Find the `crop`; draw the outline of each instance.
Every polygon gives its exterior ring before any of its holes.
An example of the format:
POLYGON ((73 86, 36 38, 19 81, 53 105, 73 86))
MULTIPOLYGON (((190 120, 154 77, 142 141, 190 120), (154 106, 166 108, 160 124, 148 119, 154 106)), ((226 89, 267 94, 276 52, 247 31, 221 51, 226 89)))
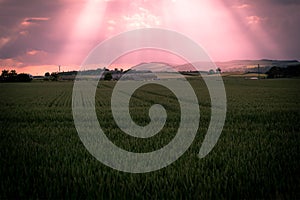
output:
MULTIPOLYGON (((73 82, 41 82, 35 81, 28 83, 0 83, 0 90, 0 163, 0 198, 65 198, 138 199, 213 198, 279 198, 296 199, 300 198, 300 122, 299 90, 300 79, 246 80, 239 78, 225 77, 224 82, 227 94, 228 110, 225 125, 218 143, 209 155, 200 160, 197 156, 207 130, 210 118, 210 99, 204 82, 195 77, 189 79, 198 97, 201 115, 198 133, 192 145, 184 155, 171 165, 158 171, 142 174, 133 174, 116 171, 97 161, 85 148, 78 136, 74 125, 71 106, 73 82)), ((141 126, 149 123, 148 110, 152 104, 159 103, 166 108, 168 116, 165 126, 161 132, 148 139, 133 138, 121 132, 115 123, 110 110, 110 97, 115 81, 103 81, 98 86, 95 102, 98 119, 108 138, 121 148, 136 152, 149 152, 168 144, 175 135, 180 122, 180 109, 175 96, 166 88, 154 84, 144 86, 135 92, 130 103, 130 112, 134 121, 141 126)))

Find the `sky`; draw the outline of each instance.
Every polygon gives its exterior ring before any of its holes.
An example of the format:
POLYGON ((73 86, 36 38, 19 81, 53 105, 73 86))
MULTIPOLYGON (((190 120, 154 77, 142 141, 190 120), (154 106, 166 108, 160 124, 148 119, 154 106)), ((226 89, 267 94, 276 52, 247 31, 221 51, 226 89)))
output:
MULTIPOLYGON (((77 70, 91 50, 101 42, 125 31, 141 28, 164 28, 176 31, 189 37, 204 48, 213 61, 225 61, 243 59, 277 59, 300 60, 300 44, 299 40, 300 24, 300 0, 294 0, 53 0, 49 1, 33 0, 0 0, 0 69, 16 69, 18 73, 25 72, 34 75, 43 75, 46 71, 53 72, 58 71, 59 64, 62 71, 77 70)), ((122 56, 112 66, 126 68, 139 62, 170 62, 175 65, 183 60, 173 55, 169 55, 159 52, 146 50, 122 56)))

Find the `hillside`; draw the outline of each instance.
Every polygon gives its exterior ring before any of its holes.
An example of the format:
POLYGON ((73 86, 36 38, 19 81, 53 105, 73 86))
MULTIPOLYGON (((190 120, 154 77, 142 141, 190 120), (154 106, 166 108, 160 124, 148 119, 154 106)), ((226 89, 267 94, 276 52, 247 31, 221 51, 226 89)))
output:
POLYGON ((211 69, 215 70, 218 66, 224 72, 257 72, 258 65, 260 66, 259 71, 261 73, 265 73, 274 66, 278 67, 285 68, 289 66, 299 65, 300 63, 296 60, 273 60, 263 59, 261 60, 235 60, 223 62, 215 62, 215 66, 210 62, 201 62, 188 63, 180 65, 169 64, 160 62, 146 63, 142 63, 133 67, 136 68, 143 68, 154 71, 170 71, 170 67, 174 67, 178 71, 195 71, 195 66, 198 70, 207 72, 211 69))
POLYGON ((286 68, 284 67, 295 65, 299 65, 300 63, 296 60, 273 60, 263 59, 261 60, 236 60, 224 62, 216 62, 216 65, 225 71, 232 72, 232 71, 249 72, 257 72, 257 68, 259 64, 260 67, 260 73, 266 73, 268 70, 274 66, 281 67, 286 68))

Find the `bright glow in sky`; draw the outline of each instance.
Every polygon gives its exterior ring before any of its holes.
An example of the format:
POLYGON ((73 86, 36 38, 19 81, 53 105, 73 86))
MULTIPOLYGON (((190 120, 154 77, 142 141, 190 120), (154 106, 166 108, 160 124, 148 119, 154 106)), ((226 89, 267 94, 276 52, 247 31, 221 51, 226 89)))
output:
MULTIPOLYGON (((263 0, 150 0, 60 0, 46 1, 30 0, 26 1, 12 0, 0 0, 0 69, 15 69, 19 72, 28 72, 34 75, 43 74, 47 71, 58 71, 58 65, 62 65, 62 70, 66 71, 76 69, 92 49, 102 41, 122 32, 134 29, 154 27, 171 29, 186 35, 204 47, 214 61, 222 61, 240 59, 300 59, 300 48, 298 36, 300 29, 298 25, 300 17, 299 11, 300 7, 300 2, 293 0, 263 0)), ((169 62, 175 65, 178 60, 171 56, 162 56, 160 51, 144 51, 142 54, 134 53, 124 59, 119 59, 117 64, 128 66, 138 64, 143 57, 144 62, 169 62)))

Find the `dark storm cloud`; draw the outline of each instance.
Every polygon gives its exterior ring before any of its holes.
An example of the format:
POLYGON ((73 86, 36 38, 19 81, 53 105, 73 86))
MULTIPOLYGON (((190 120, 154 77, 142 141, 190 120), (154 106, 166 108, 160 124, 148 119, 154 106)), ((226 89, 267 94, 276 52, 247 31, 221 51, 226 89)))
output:
POLYGON ((226 2, 230 4, 234 4, 238 3, 242 4, 246 3, 251 4, 264 4, 273 5, 277 4, 282 5, 299 4, 300 4, 300 0, 225 0, 226 2))
MULTIPOLYGON (((275 4, 280 4, 284 5, 291 4, 300 4, 300 1, 298 0, 260 0, 263 2, 265 1, 272 4, 272 3, 275 4)), ((257 2, 259 2, 258 0, 257 2)))
MULTIPOLYGON (((66 0, 0 0, 0 59, 12 58, 16 58, 25 54, 31 50, 37 50, 46 52, 54 55, 59 53, 69 39, 73 24, 82 8, 85 1, 81 0, 78 1, 66 0), (71 14, 67 14, 71 10, 71 14)), ((300 0, 223 0, 224 4, 228 10, 236 20, 239 26, 244 33, 249 35, 249 39, 257 46, 258 53, 263 58, 273 54, 266 44, 263 44, 263 39, 257 34, 249 29, 249 24, 247 24, 247 17, 254 17, 261 18, 261 25, 264 31, 279 47, 282 53, 280 58, 296 59, 300 59, 300 46, 298 36, 300 32, 300 0), (250 6, 244 6, 242 17, 236 6, 245 4, 250 6)), ((121 13, 128 8, 127 1, 112 1, 107 5, 110 15, 114 13, 121 13)))
POLYGON ((1 16, 0 27, 1 32, 0 33, 0 38, 7 38, 10 40, 0 48, 0 58, 7 58, 14 57, 18 55, 24 51, 26 51, 26 48, 24 49, 29 41, 33 38, 30 34, 26 39, 18 34, 25 30, 30 30, 30 27, 25 27, 26 24, 24 22, 29 23, 33 23, 32 18, 27 18, 34 15, 40 17, 44 17, 49 14, 41 11, 46 9, 46 4, 41 4, 34 0, 27 1, 6 0, 0 4, 1 8, 0 9, 1 16))
POLYGON ((19 56, 25 53, 30 49, 40 49, 48 52, 58 51, 65 40, 63 32, 60 37, 52 37, 59 30, 55 30, 55 27, 60 21, 58 14, 67 6, 61 1, 20 0, 4 0, 0 1, 0 59, 11 58, 19 56), (6 40, 9 42, 3 42, 1 47, 1 42, 6 40))
POLYGON ((300 25, 300 0, 223 0, 224 4, 231 9, 231 13, 239 24, 246 34, 248 34, 251 40, 258 48, 260 54, 265 57, 272 54, 272 50, 268 50, 267 46, 262 46, 263 39, 259 37, 256 33, 249 30, 247 25, 242 21, 247 17, 253 16, 262 19, 260 24, 263 30, 274 43, 278 46, 281 53, 280 57, 276 57, 279 59, 300 59, 300 42, 299 38, 300 28, 299 23, 300 25), (241 10, 236 8, 240 5, 250 5, 241 10))
POLYGON ((50 18, 42 17, 35 17, 33 18, 25 18, 23 23, 33 23, 43 21, 48 21, 49 19, 50 18))
POLYGON ((287 0, 283 1, 277 0, 265 0, 266 2, 261 1, 257 1, 256 8, 254 11, 257 15, 265 17, 267 19, 264 24, 264 29, 267 34, 272 38, 275 43, 277 43, 281 50, 283 55, 282 56, 287 58, 296 59, 300 59, 300 42, 299 38, 300 28, 299 23, 300 25, 300 1, 294 0, 287 0), (269 1, 269 4, 264 4, 269 1))

